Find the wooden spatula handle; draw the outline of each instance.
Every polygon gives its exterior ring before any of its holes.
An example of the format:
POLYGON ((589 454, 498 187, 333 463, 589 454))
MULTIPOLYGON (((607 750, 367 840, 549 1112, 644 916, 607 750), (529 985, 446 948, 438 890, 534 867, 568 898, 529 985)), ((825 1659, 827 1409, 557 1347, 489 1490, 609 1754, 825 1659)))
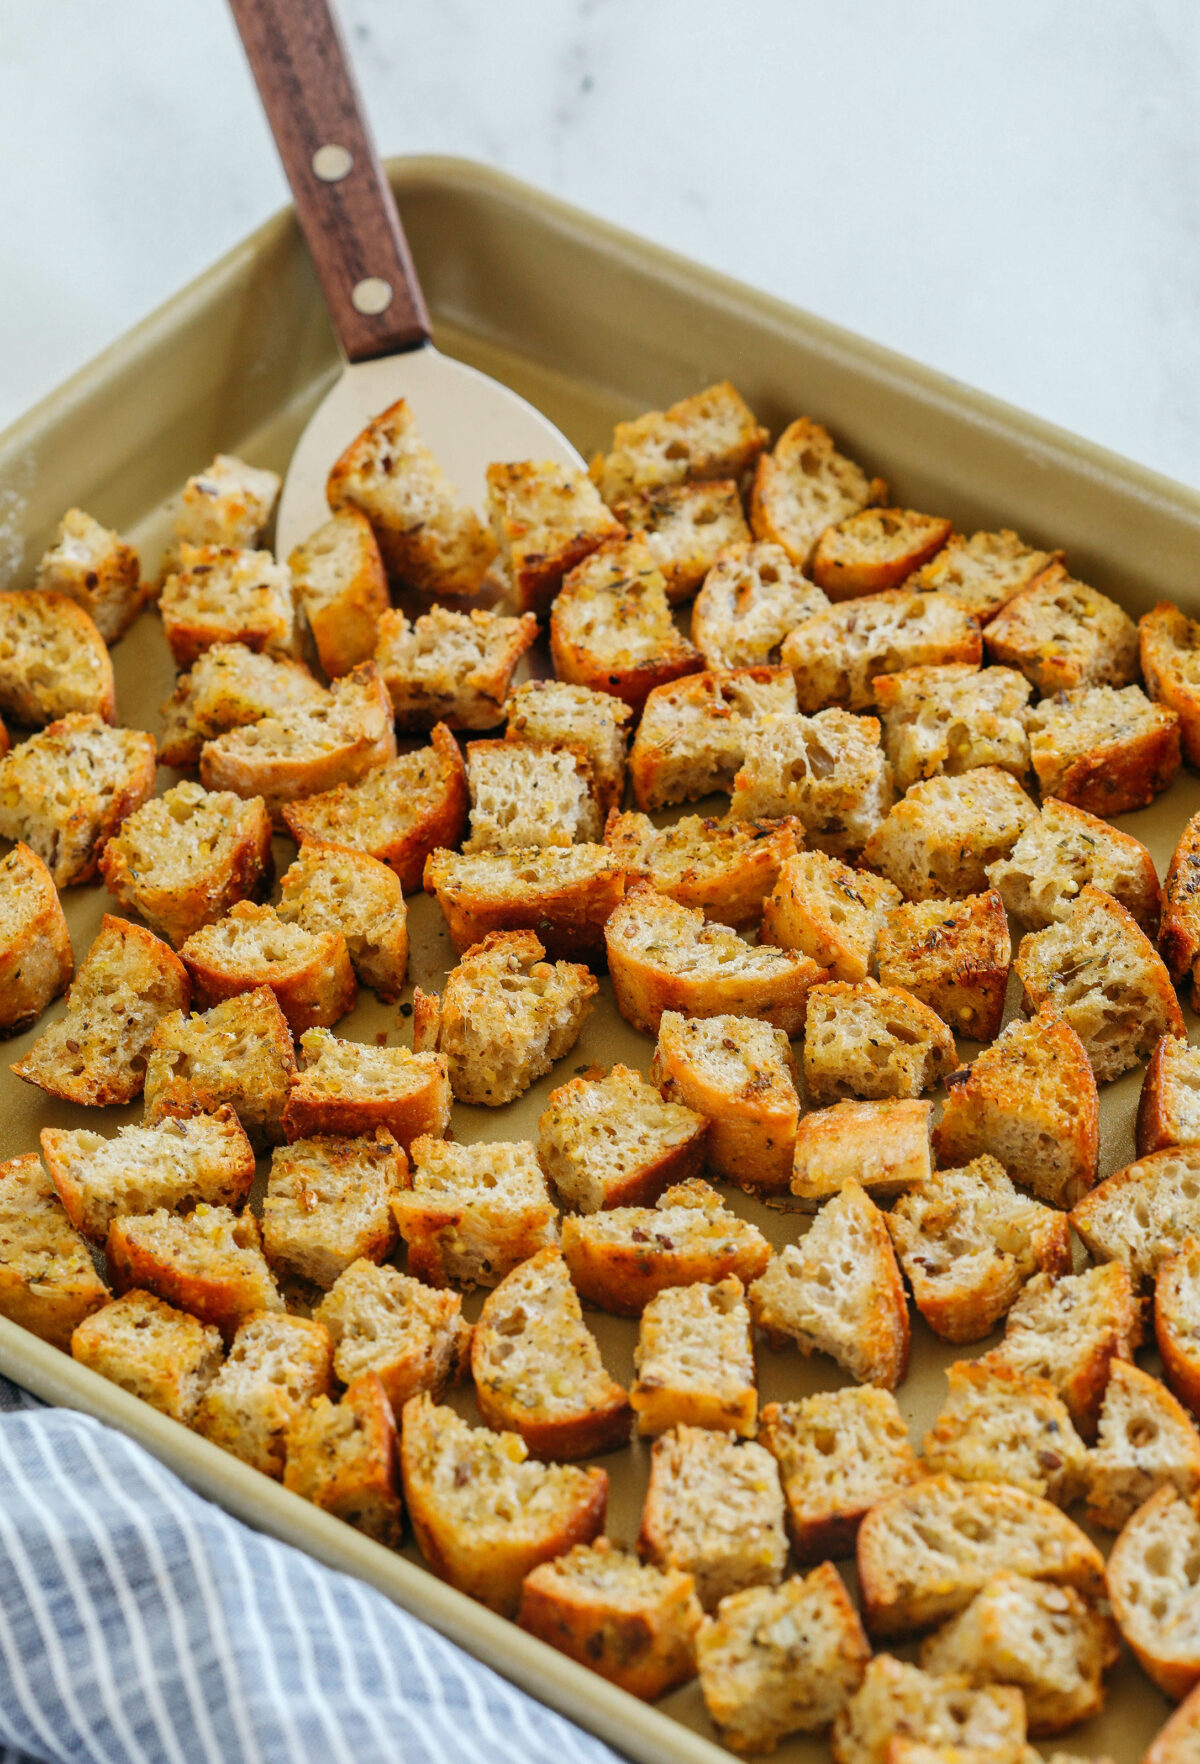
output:
POLYGON ((353 362, 400 352, 430 341, 429 318, 396 206, 368 127, 342 34, 327 0, 229 0, 294 198, 299 219, 319 276, 336 333, 348 359, 353 362))

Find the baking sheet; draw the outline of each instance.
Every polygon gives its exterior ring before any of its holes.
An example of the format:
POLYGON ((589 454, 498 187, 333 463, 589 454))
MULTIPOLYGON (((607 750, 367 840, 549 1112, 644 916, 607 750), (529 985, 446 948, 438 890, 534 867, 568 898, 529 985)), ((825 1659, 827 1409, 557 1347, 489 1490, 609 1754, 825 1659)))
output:
MULTIPOLYGON (((827 421, 848 448, 891 480, 897 499, 950 514, 959 526, 1013 524, 1030 540, 1066 546, 1071 567, 1139 612, 1162 596, 1199 610, 1192 569, 1200 540, 1200 497, 827 326, 567 209, 501 176, 454 161, 395 161, 391 168, 443 348, 504 379, 550 414, 586 455, 605 442, 613 421, 728 375, 774 430, 801 411, 827 421)), ((169 526, 168 499, 220 447, 282 470, 299 427, 337 367, 333 345, 304 249, 289 216, 279 216, 0 439, 0 587, 25 586, 61 512, 73 501, 134 536, 152 568, 169 526)), ((369 1580, 498 1668, 638 1758, 720 1758, 695 1683, 649 1710, 434 1580, 411 1548, 396 1558, 0 1319, 0 1368, 49 1399, 92 1412, 134 1434, 196 1486, 253 1523, 369 1580)), ((517 1103, 497 1112, 455 1105, 452 1129, 461 1140, 530 1137, 548 1091, 587 1063, 620 1060, 646 1071, 653 1045, 617 1016, 606 980, 598 1007, 568 1059, 517 1103)), ((1107 1714, 1067 1735, 1069 1749, 1133 1763, 1170 1708, 1127 1656, 1113 1678, 1107 1714)), ((155 616, 148 613, 114 651, 120 720, 155 731, 175 674, 155 616)), ((32 1148, 43 1125, 98 1125, 95 1112, 55 1102, 10 1075, 0 1067, 0 1158, 32 1148)), ((897 1396, 917 1444, 943 1398, 942 1368, 961 1354, 915 1321, 912 1370, 897 1396)), ((1118 822, 1147 843, 1163 871, 1182 822, 1200 806, 1200 782, 1189 772, 1152 808, 1118 822)), ((781 1400, 844 1382, 831 1361, 759 1349, 760 1401, 781 1400)), ((411 983, 437 989, 454 956, 435 902, 410 898, 411 983)), ((630 1543, 637 1529, 650 1444, 635 1441, 629 1451, 602 1459, 612 1478, 609 1534, 630 1543)), ((1130 1161, 1140 1072, 1102 1093, 1103 1172, 1130 1161)), ((366 993, 336 1033, 408 1044, 411 1021, 366 993)), ((99 887, 70 890, 65 900, 77 957, 84 953, 110 900, 99 887)), ((629 1381, 636 1325, 590 1313, 611 1371, 629 1381)), ((803 1230, 805 1222, 725 1191, 777 1243, 803 1230)), ((783 1764, 826 1758, 824 1742, 796 1738, 779 1749, 783 1764)), ((140 1116, 140 1106, 105 1112, 103 1131, 140 1116)), ((36 1037, 37 1028, 7 1045, 15 1060, 36 1037)), ((275 855, 282 869, 293 847, 281 838, 275 855)), ((474 1419, 468 1392, 452 1399, 474 1419)))

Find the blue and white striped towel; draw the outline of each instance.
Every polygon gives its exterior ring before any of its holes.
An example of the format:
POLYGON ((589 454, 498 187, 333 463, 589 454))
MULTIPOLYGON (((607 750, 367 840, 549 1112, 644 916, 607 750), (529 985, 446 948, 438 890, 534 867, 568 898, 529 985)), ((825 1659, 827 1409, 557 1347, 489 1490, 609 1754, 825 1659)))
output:
POLYGON ((370 1588, 250 1529, 195 1494, 134 1442, 85 1416, 42 1406, 0 1378, 0 1625, 0 1764, 323 1764, 617 1764, 617 1754, 514 1687, 370 1588))

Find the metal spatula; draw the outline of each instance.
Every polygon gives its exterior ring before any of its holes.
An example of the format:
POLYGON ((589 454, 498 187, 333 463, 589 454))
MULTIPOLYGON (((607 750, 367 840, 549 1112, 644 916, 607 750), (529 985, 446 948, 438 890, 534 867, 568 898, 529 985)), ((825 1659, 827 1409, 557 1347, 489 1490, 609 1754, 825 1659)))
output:
POLYGON ((277 520, 277 553, 284 557, 328 517, 325 479, 342 450, 375 416, 402 397, 409 401, 423 439, 466 502, 483 507, 485 469, 490 462, 548 458, 579 467, 580 455, 546 417, 507 387, 434 348, 427 311, 392 193, 378 159, 340 30, 326 0, 231 0, 231 5, 285 170, 347 366, 302 433, 286 476, 277 520))

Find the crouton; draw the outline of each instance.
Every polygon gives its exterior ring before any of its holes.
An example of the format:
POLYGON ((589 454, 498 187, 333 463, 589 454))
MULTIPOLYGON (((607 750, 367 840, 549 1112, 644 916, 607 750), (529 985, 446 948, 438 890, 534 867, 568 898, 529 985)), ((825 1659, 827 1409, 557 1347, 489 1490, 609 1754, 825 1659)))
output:
POLYGON ((871 1653, 857 1613, 835 1568, 827 1561, 803 1578, 795 1576, 776 1588, 751 1587, 723 1599, 715 1617, 706 1619, 697 1638, 697 1656, 705 1705, 727 1747, 740 1754, 773 1752, 779 1740, 792 1733, 823 1730, 840 1712, 861 1681, 871 1653))
POLYGON ((306 713, 328 705, 329 695, 300 661, 257 652, 240 643, 218 643, 203 652, 189 671, 178 678, 172 697, 160 708, 164 726, 159 749, 162 763, 179 769, 197 765, 204 745, 228 730, 271 717, 290 725, 306 713))
POLYGON ((954 1034, 983 1042, 991 1041, 1000 1031, 1012 952, 1007 917, 1000 895, 993 891, 956 900, 929 900, 907 903, 889 912, 877 938, 878 974, 882 985, 904 989, 935 1011, 954 1034))
POLYGON ((938 774, 958 775, 981 766, 993 766, 1009 771, 1023 783, 1030 765, 1030 742, 1027 730, 1031 684, 1019 672, 1001 667, 979 668, 965 662, 938 666, 923 666, 877 676, 874 683, 876 707, 883 725, 885 747, 899 791, 938 774))
POLYGON ((602 832, 600 813, 590 787, 586 768, 571 750, 531 741, 483 740, 467 744, 467 774, 470 797, 470 837, 464 845, 465 853, 599 842, 602 832))
POLYGON ((296 597, 313 636, 321 666, 328 677, 336 678, 373 657, 380 623, 389 607, 387 580, 377 543, 367 518, 359 509, 347 505, 290 552, 288 564, 296 597))
POLYGON ((701 656, 674 625, 664 579, 643 539, 610 539, 568 574, 550 613, 550 647, 557 679, 609 692, 622 700, 636 713, 641 711, 650 690, 701 668, 701 656))
POLYGON ((649 1075, 671 1104, 683 1104, 709 1123, 704 1149, 707 1164, 717 1176, 758 1194, 785 1193, 791 1174, 799 1111, 796 1066, 785 1031, 757 1018, 726 1014, 700 1019, 664 1010, 649 1075))
POLYGON ((1140 841, 1078 808, 1047 798, 1036 819, 1029 821, 1009 854, 986 867, 989 883, 1000 893, 1008 910, 1029 929, 1040 929, 1054 921, 1068 918, 1084 885, 1090 883, 1112 896, 1130 912, 1149 936, 1157 934, 1160 911, 1160 886, 1152 857, 1140 841))
POLYGON ((1154 1279, 1161 1261, 1192 1234, 1200 1235, 1200 1146, 1181 1146, 1154 1153, 1114 1173, 1083 1197, 1071 1213, 1071 1224, 1097 1260, 1125 1262, 1135 1283, 1154 1279))
POLYGON ((688 815, 661 829, 642 813, 610 813, 603 838, 630 880, 642 880, 683 906, 701 910, 707 919, 736 927, 758 919, 782 866, 803 841, 803 828, 794 817, 743 820, 731 815, 719 819, 688 815))
POLYGON ((926 515, 911 509, 894 508, 865 508, 824 529, 811 552, 810 569, 814 581, 835 602, 896 588, 936 554, 950 538, 954 527, 948 519, 926 515))
POLYGON ((462 1144, 423 1136, 413 1141, 411 1169, 392 1197, 392 1211, 407 1246, 407 1271, 432 1286, 494 1286, 543 1248, 557 1244, 559 1221, 533 1146, 529 1141, 462 1144))
POLYGON ((67 1351, 76 1326, 110 1299, 109 1289, 97 1273, 84 1238, 73 1228, 37 1153, 26 1153, 0 1164, 0 1315, 67 1351))
POLYGON ((262 1252, 259 1225, 249 1212, 238 1214, 225 1207, 199 1203, 189 1214, 181 1217, 160 1207, 144 1214, 120 1214, 111 1221, 106 1244, 107 1266, 115 1293, 121 1294, 135 1288, 152 1293, 218 1328, 228 1343, 246 1318, 256 1311, 284 1311, 284 1303, 262 1252))
POLYGON ((787 1525, 796 1559, 804 1564, 853 1554, 861 1518, 880 1500, 917 1480, 921 1472, 895 1398, 887 1391, 866 1384, 817 1393, 794 1402, 768 1404, 760 1415, 759 1440, 778 1462, 787 1509, 787 1525))
POLYGON ((805 1020, 803 1061, 805 1085, 810 1102, 820 1104, 856 1097, 866 1100, 916 1096, 933 1087, 955 1067, 957 1057, 952 1034, 934 1011, 901 988, 885 987, 870 979, 859 982, 835 982, 814 986, 809 993, 805 1020))
POLYGON ((1038 816, 1035 805, 1011 774, 994 767, 979 767, 959 776, 940 775, 912 786, 868 840, 863 852, 863 861, 886 874, 909 900, 964 897, 986 891, 988 867, 1011 852, 1023 831, 1038 816))
POLYGON ((550 958, 594 960, 604 953, 604 925, 624 894, 626 873, 619 854, 595 843, 564 846, 530 846, 462 854, 442 849, 431 853, 424 867, 424 889, 436 896, 456 951, 461 953, 494 932, 527 930, 535 932, 550 958))
POLYGON ((11 1069, 17 1076, 62 1100, 97 1107, 131 1102, 143 1091, 154 1028, 173 1011, 186 1009, 189 998, 188 973, 178 958, 149 931, 105 914, 100 931, 79 966, 67 995, 66 1010, 11 1069))
POLYGON ((269 880, 273 871, 270 816, 261 797, 244 800, 230 791, 213 793, 186 779, 129 814, 101 851, 99 867, 107 888, 121 906, 137 913, 157 935, 177 947, 202 926, 221 918, 238 901, 253 897, 269 880))
POLYGON ((1085 1491, 1089 1457, 1065 1403, 1049 1380, 1024 1373, 992 1353, 974 1361, 956 1361, 946 1369, 947 1397, 921 1447, 927 1473, 950 1475, 963 1482, 987 1481, 1010 1484, 1067 1508, 1085 1491))
POLYGON ((1059 1390, 1081 1435, 1088 1441, 1095 1438, 1103 1395, 1114 1360, 1131 1360, 1142 1336, 1141 1311, 1125 1264, 1114 1262, 1057 1279, 1039 1273, 1030 1280, 1009 1313, 1002 1342, 990 1355, 1024 1374, 1047 1380, 1059 1390))
POLYGON ((649 1479, 638 1542, 642 1556, 663 1568, 675 1568, 693 1574, 698 1599, 706 1611, 713 1611, 725 1595, 753 1586, 776 1586, 782 1579, 787 1556, 783 1499, 776 1461, 758 1444, 708 1429, 680 1426, 656 1439, 651 1451, 649 1479))
POLYGON ((910 587, 945 593, 964 603, 983 625, 1062 556, 1061 551, 1045 552, 1028 545, 1011 529, 977 532, 968 537, 954 533, 940 552, 910 579, 910 587))
POLYGON ((809 715, 778 716, 762 723, 749 737, 744 763, 734 778, 730 814, 748 819, 794 814, 802 824, 812 845, 845 860, 857 856, 888 815, 893 799, 891 771, 880 744, 880 725, 875 718, 861 717, 836 708, 809 715))
POLYGON ((621 1015, 641 1032, 656 1035, 665 1010, 678 1010, 688 1016, 708 1017, 728 1014, 762 1018, 790 1035, 800 1033, 809 988, 823 980, 826 972, 806 957, 766 945, 751 946, 726 926, 707 922, 699 909, 687 909, 639 881, 615 910, 606 925, 606 946, 614 998, 621 1015))
POLYGON ((142 584, 138 551, 78 507, 72 507, 59 522, 53 545, 43 556, 37 568, 36 589, 70 597, 90 616, 107 645, 117 641, 137 616, 147 596, 147 587, 142 584))
POLYGON ((847 1181, 854 1178, 873 1199, 890 1199, 906 1189, 931 1179, 930 1143, 932 1103, 907 1097, 866 1101, 847 1100, 805 1114, 797 1127, 790 1189, 809 1208, 841 1192, 847 1181))
POLYGON ((419 1134, 443 1137, 450 1121, 451 1095, 445 1055, 413 1052, 401 1047, 378 1047, 338 1038, 320 1028, 307 1031, 300 1040, 304 1064, 290 1084, 283 1113, 283 1127, 289 1141, 321 1134, 363 1135, 387 1127, 406 1152, 419 1134))
POLYGON ((63 888, 95 879, 104 846, 125 819, 152 796, 157 766, 154 737, 136 730, 114 729, 97 716, 73 713, 39 731, 0 759, 0 836, 25 842, 46 863, 56 887, 63 888))
POLYGON ((422 1392, 438 1395, 465 1373, 472 1331, 461 1313, 461 1295, 448 1291, 437 1291, 394 1269, 361 1257, 350 1264, 338 1277, 312 1315, 326 1328, 333 1343, 335 1375, 347 1386, 372 1370, 380 1377, 393 1410, 398 1413, 408 1398, 422 1392))
POLYGON ((1057 1276, 1070 1272, 1071 1258, 1068 1224, 1064 1215, 1018 1194, 999 1162, 985 1153, 959 1169, 944 1169, 902 1196, 886 1221, 919 1310, 934 1332, 954 1343, 974 1342, 989 1333, 1015 1302, 1024 1283, 1038 1271, 1057 1276))
POLYGON ((664 577, 668 599, 675 605, 694 594, 726 548, 751 541, 736 480, 716 480, 663 486, 642 492, 614 504, 614 514, 631 535, 643 539, 664 577))
POLYGON ((178 669, 189 670, 204 651, 216 644, 238 643, 277 657, 296 657, 301 643, 290 571, 267 552, 216 545, 198 545, 181 544, 177 565, 165 581, 159 603, 166 640, 178 669))
POLYGON ((677 1425, 716 1429, 751 1438, 756 1430, 757 1397, 751 1316, 741 1282, 733 1275, 717 1283, 668 1288, 653 1297, 642 1314, 633 1358, 637 1375, 629 1394, 640 1435, 658 1435, 677 1425))
POLYGON ((609 1479, 604 1469, 531 1462, 520 1436, 472 1427, 450 1409, 437 1407, 426 1393, 405 1403, 401 1432, 401 1460, 404 1495, 416 1539, 429 1568, 452 1585, 508 1617, 517 1614, 524 1578, 541 1563, 561 1558, 575 1545, 592 1543, 604 1527, 609 1479))
POLYGON ((1200 644, 1200 627, 1170 602, 1159 602, 1139 623, 1140 660, 1147 691, 1152 699, 1174 711, 1180 719, 1183 754, 1191 766, 1200 766, 1200 675, 1195 656, 1200 644))
POLYGON ((403 1538, 403 1504, 399 1491, 399 1435, 384 1387, 376 1373, 367 1373, 352 1382, 337 1404, 320 1395, 291 1418, 286 1438, 285 1487, 391 1549, 398 1548, 403 1538))
POLYGON ((1163 890, 1159 946, 1171 977, 1178 983, 1191 978, 1193 1006, 1200 998, 1200 816, 1198 812, 1184 827, 1169 864, 1163 890))
MULTIPOLYGON (((1196 1756, 1200 1738, 1200 1688, 1188 1695, 1159 1731, 1151 1746, 1143 1757, 1142 1764, 1188 1764, 1196 1756)), ((1061 1754, 1052 1759, 1051 1764, 1069 1764, 1066 1756, 1061 1754)))
POLYGON ((191 1424, 210 1441, 277 1481, 283 1478, 289 1426, 310 1400, 329 1394, 331 1383, 331 1343, 322 1325, 300 1317, 265 1311, 253 1314, 239 1326, 223 1365, 206 1389, 191 1424))
POLYGON ((1157 1044, 1147 1065, 1140 1094, 1136 1126, 1136 1147, 1139 1158, 1175 1146, 1200 1143, 1200 1050, 1181 1038, 1166 1034, 1157 1044))
POLYGON ((184 1120, 217 1112, 225 1105, 232 1108, 255 1150, 283 1141, 283 1109, 297 1068, 291 1033, 273 992, 265 986, 238 995, 203 1013, 170 1012, 156 1025, 150 1045, 145 1084, 145 1122, 149 1127, 168 1119, 184 1120))
POLYGON ((576 1287, 583 1299, 617 1316, 639 1316, 655 1294, 669 1287, 690 1286, 699 1280, 713 1284, 733 1274, 746 1286, 764 1272, 770 1258, 770 1246, 756 1226, 737 1217, 706 1182, 694 1178, 667 1190, 654 1207, 621 1206, 585 1215, 565 1215, 562 1224, 562 1249, 576 1287))
POLYGON ((498 547, 472 508, 463 504, 429 448, 422 441, 407 400, 401 399, 374 418, 343 452, 330 472, 326 488, 329 507, 336 513, 348 507, 358 508, 369 519, 388 573, 412 586, 436 594, 475 594, 498 547))
POLYGON ((518 606, 525 612, 544 616, 561 586, 563 577, 606 540, 623 536, 623 522, 609 511, 592 481, 582 472, 551 460, 489 464, 486 475, 490 523, 504 574, 513 587, 518 606))
POLYGON ((565 963, 546 964, 544 947, 531 931, 491 933, 482 943, 467 950, 445 980, 441 998, 418 991, 414 999, 414 1050, 437 1050, 445 1057, 451 1088, 460 1101, 496 1107, 522 1094, 573 1047, 598 993, 598 982, 584 966, 565 963))
POLYGON ((1172 1486, 1187 1500, 1200 1493, 1200 1435, 1183 1407, 1159 1380, 1130 1362, 1113 1360, 1100 1416, 1099 1437, 1089 1459, 1088 1518, 1095 1524, 1119 1532, 1137 1510, 1159 1487, 1172 1486))
POLYGON ((695 1638, 703 1617, 690 1575, 672 1567, 662 1571, 600 1537, 592 1545, 577 1545, 565 1554, 532 1569, 523 1583, 517 1620, 520 1627, 634 1695, 652 1702, 696 1675, 695 1638))
POLYGON ((610 693, 554 680, 532 680, 515 687, 505 702, 507 740, 540 742, 569 748, 583 764, 602 815, 620 807, 625 787, 627 727, 633 716, 629 706, 610 693))
POLYGON ((637 1071, 617 1063, 606 1074, 595 1068, 552 1091, 537 1126, 537 1157, 562 1206, 585 1214, 613 1206, 653 1206, 668 1187, 702 1174, 711 1126, 702 1113, 673 1097, 666 1100, 637 1071))
POLYGON ((374 857, 348 848, 306 841, 282 879, 278 915, 284 923, 294 923, 313 934, 337 933, 343 938, 357 979, 388 1003, 396 1000, 403 989, 408 958, 407 916, 402 887, 394 871, 374 857))
POLYGON ((514 619, 478 608, 464 613, 438 605, 411 624, 401 609, 387 609, 380 618, 373 658, 388 691, 399 729, 428 730, 441 721, 452 729, 487 730, 501 722, 514 668, 537 637, 537 619, 531 612, 514 619))
POLYGON ((271 1265, 282 1274, 301 1277, 327 1290, 355 1261, 382 1262, 396 1246, 398 1235, 391 1204, 401 1193, 408 1169, 405 1155, 386 1128, 354 1139, 320 1135, 274 1149, 262 1209, 263 1248, 271 1265))
POLYGON ((799 951, 829 970, 833 979, 852 982, 864 981, 873 969, 876 940, 888 913, 902 901, 899 889, 890 881, 850 867, 824 852, 801 852, 784 863, 773 891, 764 903, 760 940, 799 951))
POLYGON ((780 436, 773 451, 760 455, 750 499, 750 521, 755 538, 780 544, 793 563, 806 568, 822 533, 829 527, 886 497, 886 486, 881 479, 870 480, 855 462, 839 452, 827 430, 820 424, 803 417, 792 422, 780 436))
POLYGON ((1160 1262, 1154 1286, 1154 1326, 1156 1341, 1170 1386, 1195 1415, 1200 1415, 1200 1234, 1186 1239, 1160 1262))
POLYGON ((1124 686, 1138 677, 1138 629, 1125 611, 1107 596, 1071 577, 1063 564, 1055 562, 1019 594, 1010 600, 988 624, 985 640, 989 659, 1021 670, 1043 696, 1082 686, 1124 686))
POLYGON ((45 862, 27 845, 19 841, 0 861, 0 1040, 18 1035, 33 1025, 49 1003, 67 987, 75 968, 70 934, 59 896, 45 862))
POLYGON ((192 1425, 198 1406, 221 1366, 224 1351, 220 1331, 147 1292, 134 1289, 101 1306, 77 1325, 68 1346, 74 1360, 184 1425, 192 1425))
POLYGON ((1026 1715, 1022 1695, 1016 1687, 989 1685, 973 1690, 961 1676, 937 1677, 885 1653, 868 1662, 861 1684, 837 1716, 831 1738, 834 1764, 934 1764, 1025 1764, 1026 1715), (920 1735, 917 1757, 897 1750, 903 1736, 920 1735))
POLYGON ((1063 691, 1045 699, 1028 713, 1030 753, 1041 793, 1106 817, 1146 806, 1172 782, 1181 764, 1179 719, 1174 712, 1150 701, 1138 685, 1121 687, 1089 686, 1063 691))
POLYGON ((144 1213, 161 1208, 175 1212, 199 1201, 236 1210, 244 1204, 255 1176, 254 1152, 231 1107, 221 1106, 215 1113, 184 1120, 167 1119, 153 1126, 121 1126, 115 1139, 84 1129, 43 1128, 40 1136, 42 1151, 55 1188, 73 1227, 93 1242, 103 1245, 113 1218, 128 1213, 144 1213))
POLYGON ((777 1349, 792 1340, 806 1357, 816 1351, 831 1355, 855 1380, 893 1390, 907 1371, 910 1337, 907 1300, 885 1218, 852 1177, 821 1209, 800 1244, 786 1243, 748 1291, 753 1320, 777 1349))
POLYGON ((236 456, 218 453, 207 468, 187 480, 174 520, 174 540, 194 545, 253 546, 259 543, 272 516, 281 485, 280 477, 271 470, 251 466, 236 456))
POLYGON ((1082 1041, 1054 1004, 1046 1001, 1031 1019, 1014 1019, 990 1048, 983 1049, 971 1065, 948 1079, 946 1102, 933 1140, 942 1162, 956 1164, 985 1153, 995 1157, 1011 1178, 1047 1204, 1070 1208, 1097 1181, 1099 1152, 1099 1101, 1095 1076, 1082 1041))
POLYGON ((957 1614, 996 1573, 1006 1570, 1055 1585, 1070 1586, 1090 1599, 1104 1594, 1104 1563, 1100 1552, 1082 1531, 1052 1504, 1011 1485, 984 1481, 965 1483, 937 1474, 883 1499, 865 1516, 858 1534, 857 1556, 860 1587, 868 1629, 879 1638, 920 1632, 957 1614))
POLYGON ((339 932, 312 932, 282 919, 273 907, 238 901, 223 918, 194 932, 181 947, 180 956, 190 975, 196 1000, 204 1008, 265 985, 271 988, 295 1036, 314 1026, 330 1026, 353 1007, 358 992, 344 936, 339 932))
POLYGON ((828 597, 810 581, 779 545, 767 541, 731 546, 721 552, 706 577, 693 606, 691 636, 710 669, 774 665, 779 661, 782 643, 790 632, 812 614, 828 609, 828 597))
POLYGON ((875 704, 875 681, 881 676, 923 667, 962 663, 978 666, 982 659, 982 640, 977 622, 965 607, 948 597, 900 588, 881 592, 865 600, 839 604, 806 619, 787 636, 781 648, 781 660, 795 675, 799 709, 812 713, 833 705, 861 711, 875 704))
POLYGON ((109 723, 115 722, 115 695, 112 663, 103 637, 89 614, 66 593, 34 591, 0 593, 0 712, 18 724, 39 727, 72 716, 93 717, 109 723))
POLYGON ((795 689, 790 673, 783 667, 702 672, 654 689, 648 696, 631 748, 629 768, 636 803, 644 810, 703 797, 716 791, 729 790, 745 759, 749 742, 767 718, 795 712, 795 689))
POLYGON ((1184 1698, 1200 1681, 1200 1596, 1194 1566, 1200 1546, 1200 1520, 1195 1499, 1184 1498, 1172 1484, 1161 1488, 1130 1519, 1115 1542, 1108 1562, 1107 1591, 1120 1630, 1146 1674, 1172 1699, 1184 1698))
POLYGON ((672 404, 665 412, 653 411, 615 426, 611 452, 595 457, 589 472, 609 506, 621 498, 669 484, 731 478, 740 480, 752 467, 768 441, 768 431, 759 424, 728 379, 672 404))

